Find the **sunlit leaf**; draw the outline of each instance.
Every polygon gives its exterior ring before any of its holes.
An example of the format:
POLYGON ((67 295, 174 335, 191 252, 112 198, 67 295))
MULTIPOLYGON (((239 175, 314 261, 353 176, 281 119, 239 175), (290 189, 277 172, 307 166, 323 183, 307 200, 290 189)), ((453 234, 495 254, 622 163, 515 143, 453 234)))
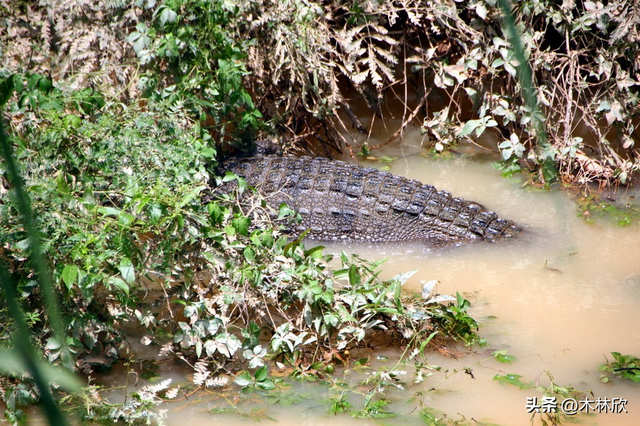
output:
POLYGON ((75 282, 76 278, 78 274, 78 267, 75 265, 66 265, 63 270, 61 275, 63 280, 68 289, 72 289, 71 288, 75 282))
POLYGON ((245 387, 253 383, 253 379, 250 373, 246 371, 244 371, 237 375, 235 381, 236 384, 242 387, 245 387))
POLYGON ((134 284, 135 280, 135 272, 134 267, 130 259, 124 259, 120 262, 119 269, 122 277, 127 284, 130 285, 134 284))
POLYGON ((475 7, 476 12, 480 18, 485 19, 487 18, 487 8, 485 4, 481 2, 479 2, 478 4, 477 2, 476 9, 475 7))
POLYGON ((126 295, 130 295, 129 294, 130 289, 128 284, 122 279, 118 277, 113 277, 108 280, 109 284, 125 292, 126 295))
POLYGON ((460 132, 460 136, 466 136, 470 134, 478 127, 483 125, 484 123, 480 120, 468 120, 464 125, 462 128, 460 132))

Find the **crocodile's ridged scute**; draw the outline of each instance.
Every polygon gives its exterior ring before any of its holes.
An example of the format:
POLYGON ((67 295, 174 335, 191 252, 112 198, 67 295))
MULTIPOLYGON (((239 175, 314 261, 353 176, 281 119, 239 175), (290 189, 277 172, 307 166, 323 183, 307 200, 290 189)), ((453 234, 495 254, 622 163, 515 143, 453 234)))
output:
POLYGON ((421 182, 378 170, 327 158, 259 156, 229 159, 222 164, 223 171, 230 171, 242 177, 264 197, 269 205, 276 209, 284 202, 303 218, 291 231, 295 236, 309 229, 307 237, 314 240, 331 241, 395 242, 419 241, 429 246, 459 244, 476 240, 495 241, 499 239, 515 237, 523 230, 511 221, 498 218, 497 214, 474 202, 469 202, 421 182))

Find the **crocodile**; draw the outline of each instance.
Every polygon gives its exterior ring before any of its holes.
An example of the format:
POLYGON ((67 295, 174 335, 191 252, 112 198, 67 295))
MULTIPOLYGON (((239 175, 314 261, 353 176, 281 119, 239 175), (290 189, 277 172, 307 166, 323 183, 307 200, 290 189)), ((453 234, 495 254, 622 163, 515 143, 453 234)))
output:
POLYGON ((300 216, 301 220, 288 225, 287 231, 294 237, 301 236, 306 230, 305 238, 310 240, 377 243, 390 242, 420 242, 429 247, 438 247, 463 244, 474 241, 486 241, 491 242, 517 237, 524 229, 511 221, 499 218, 495 212, 488 210, 478 203, 454 197, 448 191, 438 190, 431 185, 373 168, 322 157, 258 155, 259 156, 230 158, 220 163, 220 171, 233 173, 245 179, 266 201, 267 205, 277 211, 283 202, 300 216))

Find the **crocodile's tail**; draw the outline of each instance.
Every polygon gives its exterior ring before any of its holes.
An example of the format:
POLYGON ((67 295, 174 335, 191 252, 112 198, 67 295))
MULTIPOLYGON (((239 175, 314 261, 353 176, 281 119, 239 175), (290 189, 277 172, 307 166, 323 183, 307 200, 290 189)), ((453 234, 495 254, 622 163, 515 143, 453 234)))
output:
POLYGON ((301 222, 294 225, 290 230, 295 236, 309 229, 307 238, 324 241, 400 242, 408 241, 420 241, 429 246, 438 246, 456 244, 479 240, 492 241, 516 237, 523 229, 511 221, 499 218, 497 214, 486 209, 482 205, 456 197, 445 191, 438 191, 433 186, 375 169, 325 158, 258 156, 225 160, 221 168, 244 177, 249 185, 254 186, 272 208, 277 209, 281 203, 286 203, 303 218, 301 222))

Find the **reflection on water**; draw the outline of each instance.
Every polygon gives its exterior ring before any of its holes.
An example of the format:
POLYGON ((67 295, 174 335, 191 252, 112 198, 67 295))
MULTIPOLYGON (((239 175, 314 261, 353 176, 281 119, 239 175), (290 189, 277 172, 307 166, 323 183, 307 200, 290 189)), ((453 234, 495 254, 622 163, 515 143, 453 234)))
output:
MULTIPOLYGON (((405 140, 402 152, 388 151, 387 155, 407 155, 391 164, 393 172, 423 181, 462 197, 479 202, 507 218, 527 226, 528 236, 519 241, 461 247, 440 252, 426 252, 420 246, 328 247, 329 251, 357 251, 368 259, 389 258, 384 273, 387 277, 409 270, 420 270, 405 286, 408 291, 420 292, 421 281, 440 280, 438 291, 443 294, 463 293, 472 303, 471 313, 480 323, 480 334, 490 342, 489 349, 506 350, 518 359, 510 364, 498 363, 484 347, 455 359, 429 354, 429 362, 454 372, 469 367, 473 374, 456 373, 429 392, 443 377, 436 374, 420 385, 409 385, 404 394, 395 391, 395 398, 411 402, 399 410, 407 415, 421 404, 433 407, 453 419, 511 425, 530 424, 526 406, 528 397, 542 397, 539 392, 498 383, 492 379, 497 374, 520 374, 525 382, 537 381, 546 386, 550 372, 558 385, 593 391, 589 398, 625 398, 627 413, 580 417, 583 424, 608 425, 640 425, 640 386, 617 381, 611 384, 601 384, 598 368, 613 351, 640 356, 640 228, 637 224, 627 227, 612 226, 606 220, 595 224, 588 224, 578 217, 574 205, 564 192, 535 191, 503 178, 485 162, 460 158, 432 161, 412 153, 405 140)), ((280 423, 293 425, 368 424, 374 422, 327 414, 327 404, 317 402, 324 396, 320 395, 303 405, 264 407, 264 414, 280 423)), ((197 396, 171 410, 168 425, 182 425, 187 417, 191 426, 223 421, 229 426, 246 423, 246 419, 206 412, 215 404, 216 395, 197 396)), ((316 385, 305 385, 293 391, 302 394, 325 393, 316 385)))

